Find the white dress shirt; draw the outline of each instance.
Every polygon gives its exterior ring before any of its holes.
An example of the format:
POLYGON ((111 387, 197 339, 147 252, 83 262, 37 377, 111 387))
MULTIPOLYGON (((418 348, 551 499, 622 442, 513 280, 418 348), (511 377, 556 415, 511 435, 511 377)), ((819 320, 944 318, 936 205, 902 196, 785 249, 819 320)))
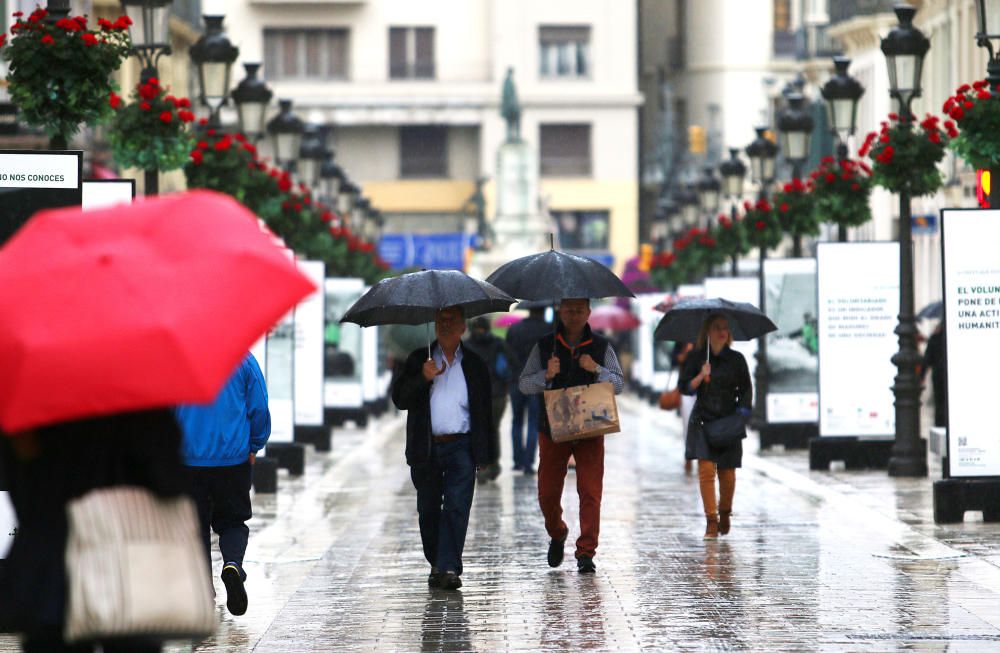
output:
POLYGON ((433 379, 430 394, 430 405, 432 434, 439 435, 470 432, 468 389, 462 366, 463 350, 460 344, 456 351, 453 363, 449 365, 441 348, 434 349, 433 359, 438 369, 445 370, 433 379))

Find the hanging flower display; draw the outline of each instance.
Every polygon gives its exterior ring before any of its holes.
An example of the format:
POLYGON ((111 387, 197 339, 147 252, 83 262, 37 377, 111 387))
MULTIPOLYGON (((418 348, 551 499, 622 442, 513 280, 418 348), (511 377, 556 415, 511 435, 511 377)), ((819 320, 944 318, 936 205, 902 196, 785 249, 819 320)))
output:
POLYGON ((863 162, 847 159, 838 161, 831 157, 824 157, 819 167, 811 173, 806 185, 815 200, 815 210, 819 218, 846 228, 863 225, 871 219, 869 201, 872 185, 871 168, 863 162))
POLYGON ((784 235, 782 226, 770 203, 763 198, 754 203, 748 201, 744 203, 745 214, 743 219, 746 236, 750 244, 754 247, 764 249, 772 249, 780 243, 784 235))
POLYGON ((992 96, 985 80, 979 80, 970 85, 964 84, 957 88, 954 96, 948 98, 943 105, 943 111, 954 123, 945 122, 944 127, 950 138, 950 147, 972 167, 978 169, 995 169, 1000 167, 1000 100, 992 96))
POLYGON ((738 216, 734 219, 724 215, 718 215, 717 226, 713 231, 719 253, 721 257, 737 258, 750 252, 751 246, 746 234, 745 227, 746 223, 744 219, 738 216))
POLYGON ((794 238, 800 238, 804 236, 817 236, 820 231, 819 219, 815 210, 815 201, 805 183, 800 178, 794 178, 789 182, 784 184, 781 190, 776 193, 773 198, 773 207, 776 211, 781 225, 785 232, 794 238))
POLYGON ((195 117, 188 98, 177 98, 167 93, 155 77, 145 82, 140 82, 132 92, 132 102, 126 105, 118 95, 112 92, 109 98, 109 104, 116 112, 108 137, 114 159, 119 166, 149 170, 171 171, 180 168, 188 161, 194 142, 190 126, 195 117))
POLYGON ((652 258, 649 272, 652 283, 662 290, 669 291, 674 289, 679 285, 684 282, 683 272, 679 265, 675 265, 676 261, 676 257, 674 253, 670 252, 661 252, 652 258))
POLYGON ((13 14, 17 22, 9 29, 13 38, 8 42, 0 35, 0 55, 8 64, 7 82, 12 102, 19 108, 21 119, 26 123, 43 129, 50 138, 66 141, 76 133, 82 123, 93 125, 102 123, 111 117, 113 110, 107 98, 118 88, 110 76, 129 55, 130 47, 127 27, 132 23, 126 15, 113 22, 100 18, 97 29, 91 29, 85 15, 49 21, 47 9, 38 8, 25 19, 21 11, 13 14))
POLYGON ((887 121, 882 121, 880 133, 870 132, 859 151, 859 156, 872 158, 872 181, 894 193, 908 192, 913 196, 932 194, 942 186, 943 178, 937 165, 943 158, 949 137, 955 130, 954 123, 945 122, 945 129, 941 129, 939 118, 929 114, 919 124, 919 129, 905 122, 896 113, 890 113, 887 121))

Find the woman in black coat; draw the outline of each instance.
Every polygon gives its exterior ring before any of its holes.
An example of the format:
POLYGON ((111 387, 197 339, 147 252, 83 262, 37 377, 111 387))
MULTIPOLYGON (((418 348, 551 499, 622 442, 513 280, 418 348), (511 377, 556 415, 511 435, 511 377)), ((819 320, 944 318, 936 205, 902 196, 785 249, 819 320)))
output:
POLYGON ((697 396, 687 429, 685 458, 698 460, 699 485, 707 522, 705 538, 712 539, 728 533, 735 488, 735 469, 741 466, 742 454, 742 441, 738 440, 723 449, 713 447, 708 443, 701 424, 736 413, 749 418, 752 399, 752 387, 748 367, 742 354, 731 349, 732 338, 727 318, 719 313, 708 317, 702 326, 695 349, 689 353, 681 372, 679 386, 682 393, 697 396), (719 497, 717 501, 715 487, 716 476, 719 484, 719 497))
MULTIPOLYGON (((91 651, 99 643, 66 645, 61 637, 66 614, 67 583, 65 553, 68 532, 67 503, 97 488, 121 485, 142 486, 162 498, 174 497, 188 491, 187 473, 180 456, 181 434, 170 409, 126 413, 57 424, 13 435, 0 435, 0 455, 19 526, 0 577, 0 631, 24 633, 23 650, 27 652, 91 651)), ((125 651, 141 653, 162 650, 162 641, 145 638, 123 638, 100 643, 106 653, 125 651)), ((149 579, 154 584, 158 575, 170 573, 170 569, 151 569, 149 579)))

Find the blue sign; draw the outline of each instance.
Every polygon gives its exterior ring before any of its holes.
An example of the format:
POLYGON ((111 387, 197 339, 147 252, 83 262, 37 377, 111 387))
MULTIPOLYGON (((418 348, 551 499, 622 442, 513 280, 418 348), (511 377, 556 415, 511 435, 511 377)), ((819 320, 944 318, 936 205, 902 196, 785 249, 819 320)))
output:
POLYGON ((935 235, 938 231, 938 216, 933 214, 915 215, 911 217, 911 233, 914 235, 935 235))
POLYGON ((465 252, 476 244, 475 234, 457 233, 443 234, 384 234, 378 243, 378 255, 394 269, 402 269, 412 267, 427 269, 465 269, 465 252))

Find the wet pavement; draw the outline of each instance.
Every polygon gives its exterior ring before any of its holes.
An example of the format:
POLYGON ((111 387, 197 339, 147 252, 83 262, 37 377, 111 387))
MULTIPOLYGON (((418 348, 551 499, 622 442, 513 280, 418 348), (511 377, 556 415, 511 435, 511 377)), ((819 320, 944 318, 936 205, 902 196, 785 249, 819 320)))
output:
MULTIPOLYGON (((682 651, 693 650, 800 651, 1000 651, 1000 525, 971 522, 939 528, 932 521, 931 480, 941 477, 938 461, 932 457, 931 479, 890 479, 885 472, 809 472, 806 451, 756 453, 753 435, 745 446, 744 468, 738 472, 732 534, 717 541, 702 541, 704 523, 695 476, 684 475, 678 418, 625 395, 620 402, 625 433, 608 436, 601 537, 595 576, 576 573, 571 542, 579 532, 572 470, 563 503, 571 533, 564 566, 551 570, 546 563, 547 538, 535 497, 535 478, 509 472, 510 444, 504 438, 504 471, 496 483, 477 486, 465 555, 464 587, 458 592, 428 589, 415 512, 415 496, 403 458, 403 415, 390 414, 361 429, 337 429, 331 454, 311 452, 304 477, 281 477, 277 496, 257 496, 247 565, 250 608, 245 617, 231 617, 220 604, 217 636, 193 646, 174 642, 169 651, 682 651)), ((0 637, 0 651, 17 650, 13 639, 0 637)), ((216 578, 221 605, 225 590, 216 578)))

